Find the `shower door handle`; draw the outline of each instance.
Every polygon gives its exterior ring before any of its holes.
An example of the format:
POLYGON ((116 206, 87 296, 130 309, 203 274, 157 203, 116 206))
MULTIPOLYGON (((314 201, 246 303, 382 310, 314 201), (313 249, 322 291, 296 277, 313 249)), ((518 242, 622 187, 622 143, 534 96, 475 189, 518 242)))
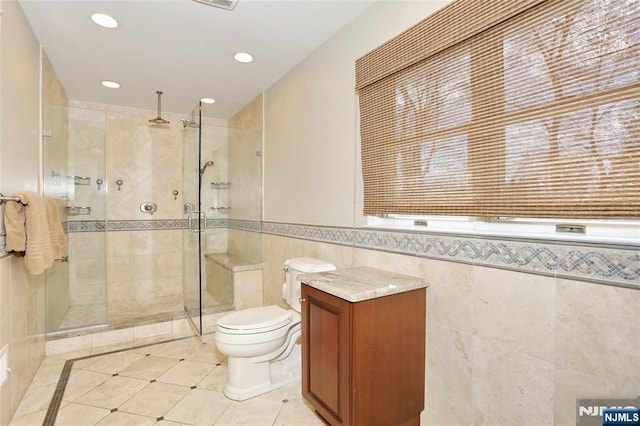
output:
POLYGON ((187 216, 188 224, 188 230, 193 233, 200 233, 206 230, 207 224, 207 219, 206 212, 200 211, 190 211, 187 216), (194 229, 193 224, 194 219, 193 215, 197 213, 198 227, 194 229), (204 227, 202 228, 199 227, 199 224, 201 217, 202 214, 204 214, 204 227))

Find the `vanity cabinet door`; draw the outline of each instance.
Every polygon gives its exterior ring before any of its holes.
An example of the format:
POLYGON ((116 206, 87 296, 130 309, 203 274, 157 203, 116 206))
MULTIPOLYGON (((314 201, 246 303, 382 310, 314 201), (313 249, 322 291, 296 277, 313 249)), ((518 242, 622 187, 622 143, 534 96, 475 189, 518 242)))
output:
POLYGON ((351 369, 350 354, 351 303, 302 284, 301 296, 303 300, 302 307, 302 394, 314 407, 319 415, 332 425, 350 425, 350 373, 351 369))
POLYGON ((420 289, 353 303, 302 284, 302 395, 323 419, 332 425, 370 426, 374 425, 395 426, 418 426, 424 405, 426 289, 420 289))

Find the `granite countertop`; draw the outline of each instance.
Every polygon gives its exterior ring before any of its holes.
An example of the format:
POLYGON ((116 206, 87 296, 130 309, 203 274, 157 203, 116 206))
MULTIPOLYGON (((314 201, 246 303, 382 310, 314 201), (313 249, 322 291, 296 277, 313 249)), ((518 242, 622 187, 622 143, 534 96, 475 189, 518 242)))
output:
POLYGON ((357 302, 428 287, 428 281, 423 278, 396 273, 369 267, 358 267, 355 268, 299 275, 300 281, 309 286, 351 302, 357 302))

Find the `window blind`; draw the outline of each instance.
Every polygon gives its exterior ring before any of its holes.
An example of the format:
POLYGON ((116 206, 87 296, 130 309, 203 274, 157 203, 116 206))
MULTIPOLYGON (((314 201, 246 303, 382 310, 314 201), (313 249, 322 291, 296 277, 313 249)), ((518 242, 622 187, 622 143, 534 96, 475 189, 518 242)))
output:
POLYGON ((640 218, 640 2, 633 0, 488 1, 458 0, 356 61, 356 85, 359 94, 365 214, 418 214, 484 216, 576 218, 640 218))

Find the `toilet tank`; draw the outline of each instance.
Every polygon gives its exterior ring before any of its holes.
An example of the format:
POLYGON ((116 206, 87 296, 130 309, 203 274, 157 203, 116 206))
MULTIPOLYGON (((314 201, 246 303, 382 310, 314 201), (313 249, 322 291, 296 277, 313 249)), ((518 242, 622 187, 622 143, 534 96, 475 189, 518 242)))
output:
POLYGON ((337 268, 332 264, 321 260, 305 257, 285 260, 284 266, 286 281, 283 286, 283 297, 292 308, 297 312, 301 312, 301 306, 299 301, 301 290, 301 284, 296 277, 300 274, 323 272, 335 270, 337 268))

